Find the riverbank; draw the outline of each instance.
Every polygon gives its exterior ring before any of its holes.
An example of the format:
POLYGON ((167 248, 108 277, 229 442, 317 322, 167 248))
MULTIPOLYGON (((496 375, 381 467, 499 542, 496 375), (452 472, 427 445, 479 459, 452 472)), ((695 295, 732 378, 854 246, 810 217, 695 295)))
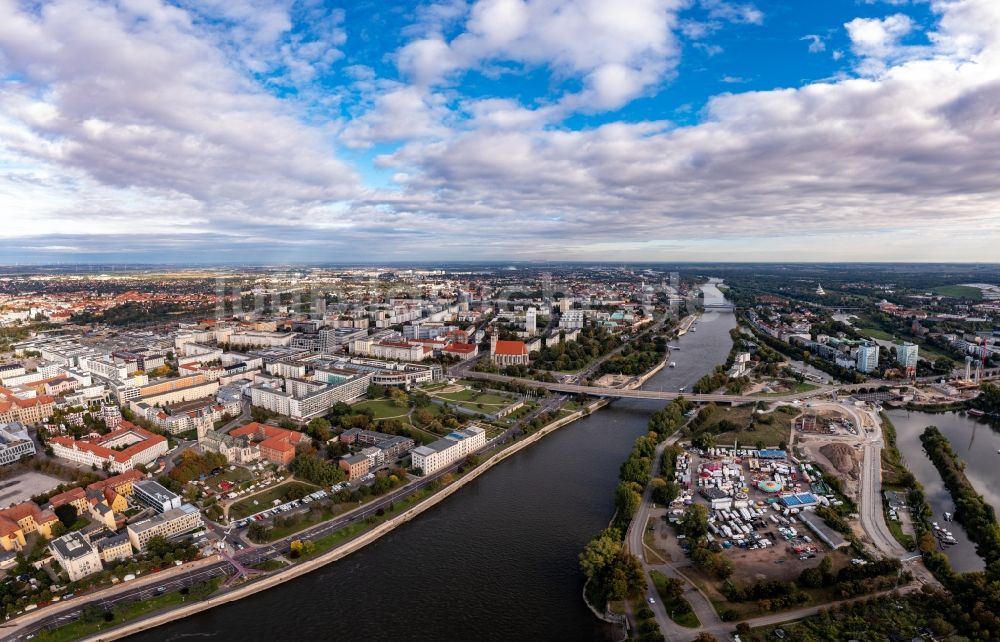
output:
MULTIPOLYGON (((599 611, 594 602, 603 602, 607 613, 611 602, 626 603, 645 593, 660 589, 645 572, 641 559, 636 554, 642 543, 629 543, 634 535, 638 517, 640 542, 648 515, 646 511, 652 494, 651 482, 659 468, 659 461, 671 435, 675 435, 686 422, 684 415, 692 404, 682 399, 677 399, 653 414, 649 421, 647 434, 637 438, 629 456, 620 468, 619 483, 615 496, 616 512, 610 526, 592 539, 580 554, 580 566, 587 578, 582 598, 595 616, 599 611), (619 578, 625 578, 624 586, 619 578)), ((638 621, 634 629, 649 631, 661 629, 655 613, 643 604, 642 615, 631 613, 638 621)), ((692 611, 690 605, 682 597, 676 606, 677 616, 682 618, 692 611)), ((658 501, 670 501, 673 497, 657 497, 658 501)), ((653 608, 662 610, 664 606, 653 603, 653 608)), ((626 613, 634 610, 626 606, 626 613)), ((662 480, 666 489, 668 480, 662 480)))
POLYGON ((441 502, 471 481, 477 478, 497 464, 562 427, 572 423, 607 405, 609 400, 601 399, 589 404, 586 408, 556 420, 493 455, 454 481, 399 515, 391 518, 337 547, 312 559, 308 559, 295 565, 242 586, 223 595, 208 598, 202 602, 187 604, 180 608, 167 611, 133 622, 119 628, 86 638, 87 642, 101 642, 119 639, 253 595, 295 579, 354 553, 441 502))
MULTIPOLYGON (((666 351, 663 359, 647 372, 641 375, 625 386, 626 389, 639 389, 654 376, 661 372, 666 366, 670 360, 671 354, 669 346, 666 351)), ((696 321, 698 315, 690 315, 682 320, 678 329, 677 337, 686 333, 688 328, 696 321), (683 332, 679 331, 683 328, 683 332)))
MULTIPOLYGON (((421 518, 414 519, 343 560, 270 590, 133 636, 134 642, 157 642, 191 636, 213 636, 219 639, 284 639, 291 637, 347 642, 359 639, 411 639, 417 630, 422 639, 475 639, 481 642, 508 642, 512 639, 543 639, 606 642, 622 635, 594 616, 580 598, 584 578, 578 570, 578 555, 592 535, 604 528, 614 510, 613 496, 621 463, 636 437, 648 433, 648 416, 666 403, 641 399, 619 399, 503 462, 421 518), (404 586, 432 586, 432 591, 401 591, 404 586), (457 602, 469 608, 454 609, 457 602)), ((643 388, 668 390, 690 385, 727 355, 729 330, 735 323, 733 314, 712 314, 679 341, 684 357, 675 368, 663 368, 643 388)), ((580 408, 569 405, 563 415, 580 408)))
POLYGON ((1000 559, 1000 531, 993 508, 989 505, 977 491, 964 472, 964 464, 948 440, 936 426, 928 426, 921 436, 921 440, 931 460, 937 468, 956 505, 954 519, 963 526, 970 539, 975 543, 978 554, 989 564, 1000 559))

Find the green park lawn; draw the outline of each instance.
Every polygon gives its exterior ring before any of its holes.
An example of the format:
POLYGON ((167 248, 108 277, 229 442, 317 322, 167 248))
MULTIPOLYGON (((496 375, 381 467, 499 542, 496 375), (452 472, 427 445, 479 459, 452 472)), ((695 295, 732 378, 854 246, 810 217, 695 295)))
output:
POLYGON ((379 420, 389 418, 403 418, 409 413, 409 407, 402 407, 387 399, 374 399, 365 401, 356 404, 352 407, 355 411, 359 411, 366 409, 371 410, 374 414, 374 419, 379 420))
POLYGON ((932 289, 933 293, 943 296, 966 299, 977 301, 982 300, 982 291, 978 288, 969 286, 957 285, 946 285, 936 287, 932 289))

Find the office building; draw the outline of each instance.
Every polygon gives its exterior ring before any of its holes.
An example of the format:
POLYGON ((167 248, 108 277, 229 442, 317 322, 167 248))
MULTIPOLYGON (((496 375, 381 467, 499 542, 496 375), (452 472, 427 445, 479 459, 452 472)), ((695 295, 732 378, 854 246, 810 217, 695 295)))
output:
POLYGON ((183 504, 177 508, 173 508, 162 513, 127 526, 127 533, 132 546, 135 550, 140 552, 144 551, 150 539, 157 537, 162 537, 167 539, 196 530, 203 525, 202 519, 198 510, 190 504, 183 504))
POLYGON ((123 560, 131 558, 133 554, 133 549, 127 533, 110 534, 94 542, 100 557, 103 563, 110 563, 119 560, 123 560))
POLYGON ((583 310, 566 310, 561 315, 558 328, 567 330, 582 329, 585 324, 585 315, 583 310))
POLYGON ((16 462, 25 456, 31 456, 35 454, 34 442, 28 433, 24 425, 18 422, 13 422, 8 424, 0 424, 0 466, 16 462))
POLYGON ((363 454, 356 454, 342 457, 339 461, 339 467, 346 473, 348 481, 352 481, 362 477, 368 473, 371 467, 371 460, 363 454))
POLYGON ((140 480, 133 483, 133 498, 139 502, 154 509, 159 513, 163 513, 171 509, 178 508, 182 505, 182 499, 176 494, 167 489, 154 480, 140 480))

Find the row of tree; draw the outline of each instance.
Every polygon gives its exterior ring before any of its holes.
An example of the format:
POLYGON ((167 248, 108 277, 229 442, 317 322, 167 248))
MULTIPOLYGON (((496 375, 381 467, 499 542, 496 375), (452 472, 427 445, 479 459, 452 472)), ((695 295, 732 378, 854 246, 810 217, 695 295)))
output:
POLYGON ((603 604, 610 600, 618 600, 640 592, 645 586, 645 579, 639 560, 624 549, 623 537, 640 502, 643 490, 650 481, 652 473, 652 463, 657 444, 682 425, 684 412, 690 407, 691 403, 681 398, 673 401, 662 410, 653 414, 649 421, 649 433, 636 439, 628 457, 619 469, 619 485, 615 494, 616 515, 613 526, 603 531, 591 540, 580 555, 581 570, 588 579, 587 588, 587 598, 594 604, 603 604))
POLYGON ((600 365, 599 374, 605 374, 614 373, 635 376, 641 375, 649 371, 662 361, 666 351, 667 341, 665 335, 651 336, 651 332, 643 335, 624 347, 619 353, 609 358, 600 365))
MULTIPOLYGON (((940 550, 932 529, 933 514, 922 487, 917 481, 908 491, 908 503, 917 537, 917 546, 922 555, 924 565, 949 591, 938 593, 936 604, 945 615, 944 619, 956 628, 961 634, 973 639, 991 640, 1000 638, 1000 565, 996 560, 988 564, 983 572, 959 573, 954 571, 947 556, 940 550)), ((941 434, 935 428, 931 442, 938 449, 940 441, 934 433, 941 434)))
POLYGON ((973 407, 981 410, 986 413, 1000 417, 1000 385, 993 384, 988 382, 981 383, 981 390, 979 395, 972 403, 973 407))
POLYGON ((938 470, 955 503, 955 519, 963 526, 971 540, 976 543, 978 553, 989 563, 1000 562, 1000 530, 993 507, 977 492, 964 473, 964 465, 958 459, 957 455, 946 438, 936 426, 928 426, 921 435, 920 439, 929 457, 938 470))

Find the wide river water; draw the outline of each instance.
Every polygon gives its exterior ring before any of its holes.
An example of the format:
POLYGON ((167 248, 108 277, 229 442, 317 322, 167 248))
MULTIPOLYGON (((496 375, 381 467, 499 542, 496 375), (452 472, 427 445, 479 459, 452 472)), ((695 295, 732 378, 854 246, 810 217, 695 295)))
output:
POLYGON ((959 456, 966 464, 965 473, 978 492, 997 510, 1000 506, 1000 476, 996 473, 1000 464, 1000 434, 984 421, 953 412, 937 414, 896 409, 886 412, 896 428, 898 447, 907 465, 923 486, 934 515, 934 520, 952 532, 959 543, 944 549, 956 571, 983 570, 984 564, 958 523, 945 524, 943 517, 945 512, 954 513, 954 503, 936 468, 927 456, 918 437, 928 425, 936 425, 948 439, 959 456))
MULTIPOLYGON (((320 640, 330 641, 385 640, 403 641, 452 640, 500 641, 521 640, 608 640, 610 632, 585 606, 581 597, 583 578, 576 559, 586 542, 610 522, 618 470, 636 437, 646 431, 648 416, 665 403, 618 399, 608 407, 559 430, 499 464, 447 500, 356 553, 308 575, 250 597, 135 636, 130 640, 156 642, 192 637, 247 641, 320 640)), ((680 349, 671 356, 677 368, 666 368, 648 381, 645 388, 671 390, 692 384, 726 358, 731 345, 729 330, 736 325, 733 313, 708 312, 699 320, 696 331, 679 338, 680 349)), ((706 302, 723 298, 715 286, 705 286, 706 302)))

